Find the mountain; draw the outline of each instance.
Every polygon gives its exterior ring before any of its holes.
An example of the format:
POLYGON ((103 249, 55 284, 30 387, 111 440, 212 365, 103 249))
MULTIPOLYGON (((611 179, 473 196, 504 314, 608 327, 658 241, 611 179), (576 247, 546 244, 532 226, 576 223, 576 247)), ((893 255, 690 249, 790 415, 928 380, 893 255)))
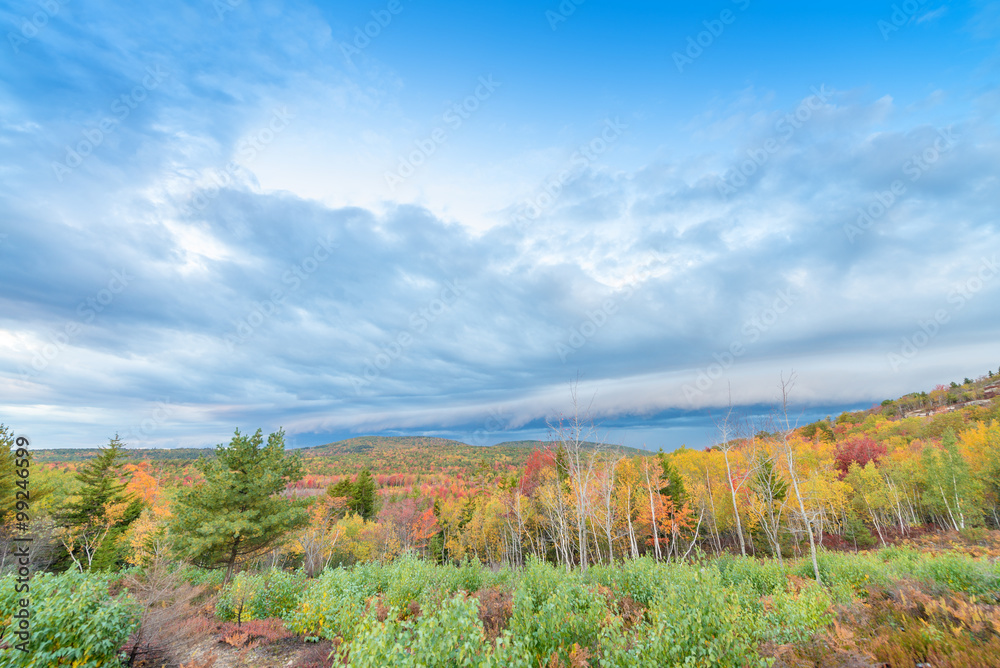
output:
MULTIPOLYGON (((310 472, 345 473, 368 468, 374 472, 405 473, 426 473, 434 471, 472 470, 484 464, 490 466, 523 466, 533 450, 555 446, 551 442, 533 440, 511 441, 489 446, 476 446, 453 440, 434 437, 408 436, 389 437, 381 436, 362 436, 321 445, 290 450, 301 454, 306 461, 306 467, 310 472)), ((128 449, 128 453, 134 460, 180 464, 196 460, 200 455, 212 456, 214 448, 146 449, 128 449)), ((98 449, 63 449, 34 450, 35 462, 80 462, 97 455, 98 449)), ((621 451, 630 456, 650 453, 639 449, 619 447, 621 451)), ((589 449, 597 444, 588 444, 589 449)))
MULTIPOLYGON (((439 471, 473 470, 482 465, 523 467, 534 450, 555 446, 550 442, 533 440, 505 442, 490 446, 476 446, 453 440, 433 437, 392 437, 366 436, 298 450, 308 460, 307 467, 317 471, 327 468, 329 472, 346 472, 368 468, 373 471, 400 473, 421 473, 439 471), (315 459, 325 460, 326 468, 315 459)), ((631 457, 649 452, 632 448, 619 448, 631 457)), ((587 445, 592 449, 596 444, 587 445)))

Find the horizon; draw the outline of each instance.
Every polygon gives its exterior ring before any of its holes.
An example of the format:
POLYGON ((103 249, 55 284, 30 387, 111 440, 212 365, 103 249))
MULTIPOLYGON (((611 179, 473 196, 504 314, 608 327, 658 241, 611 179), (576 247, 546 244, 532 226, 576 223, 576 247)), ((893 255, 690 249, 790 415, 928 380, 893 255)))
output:
POLYGON ((807 421, 998 371, 1000 242, 996 195, 1000 174, 1000 10, 996 3, 823 3, 807 6, 751 0, 673 7, 647 2, 518 2, 495 6, 382 0, 355 6, 292 0, 193 2, 142 8, 118 2, 40 4, 16 0, 0 9, 7 30, 0 52, 0 340, 0 419, 41 449, 98 447, 117 431, 142 448, 212 447, 240 431, 286 429, 288 447, 307 447, 365 435, 437 436, 480 445, 544 436, 546 420, 572 411, 571 386, 609 439, 629 447, 706 447, 713 439, 712 416, 730 406, 764 416, 780 398, 779 381, 794 372, 793 415, 807 421))

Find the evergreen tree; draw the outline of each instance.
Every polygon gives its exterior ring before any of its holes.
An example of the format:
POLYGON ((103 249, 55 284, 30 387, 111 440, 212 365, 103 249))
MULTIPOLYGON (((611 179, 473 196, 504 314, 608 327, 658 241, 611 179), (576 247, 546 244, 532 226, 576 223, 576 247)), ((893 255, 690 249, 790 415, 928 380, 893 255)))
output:
POLYGON ((358 514, 365 520, 369 520, 373 518, 377 510, 377 495, 375 482, 369 470, 365 469, 358 476, 354 483, 353 498, 351 509, 358 514))
POLYGON ((667 497, 672 501, 676 508, 680 508, 687 499, 687 495, 683 480, 679 472, 669 459, 668 455, 661 451, 656 455, 661 468, 661 480, 662 486, 659 490, 660 495, 667 497))
POLYGON ((355 481, 346 478, 330 486, 327 491, 332 498, 341 498, 345 500, 341 510, 345 514, 358 514, 365 520, 370 520, 374 517, 377 510, 377 495, 375 482, 369 470, 365 469, 357 477, 355 481))
POLYGON ((558 479, 561 483, 566 483, 570 477, 569 468, 568 454, 562 442, 560 442, 555 455, 555 462, 558 479))
POLYGON ((243 435, 237 430, 229 445, 217 445, 214 458, 200 458, 196 466, 205 480, 183 492, 177 500, 172 528, 180 554, 201 568, 226 568, 226 582, 231 577, 237 564, 265 553, 281 544, 290 532, 308 523, 308 514, 303 502, 279 497, 289 484, 303 477, 300 457, 285 455, 284 431, 270 434, 265 445, 260 428, 253 436, 243 435))
POLYGON ((14 447, 15 439, 9 428, 0 423, 0 527, 1 529, 14 513, 16 497, 15 492, 15 477, 14 473, 15 467, 14 447))
POLYGON ((68 557, 82 570, 96 569, 101 570, 114 569, 125 563, 120 540, 125 531, 140 516, 144 504, 125 491, 131 478, 127 468, 125 445, 116 434, 97 456, 83 464, 75 476, 81 487, 75 499, 67 504, 59 515, 62 541, 68 557))

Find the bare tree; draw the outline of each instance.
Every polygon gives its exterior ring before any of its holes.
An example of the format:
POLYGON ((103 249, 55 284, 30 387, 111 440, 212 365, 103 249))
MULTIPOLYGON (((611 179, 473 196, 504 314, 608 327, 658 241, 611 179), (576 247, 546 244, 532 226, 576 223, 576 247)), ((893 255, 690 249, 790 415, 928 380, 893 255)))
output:
POLYGON ((746 547, 737 500, 737 492, 744 484, 746 477, 737 485, 734 480, 730 458, 730 452, 739 445, 739 429, 734 417, 734 411, 730 394, 730 399, 726 414, 721 420, 716 421, 716 427, 719 432, 718 448, 723 454, 726 467, 727 479, 731 495, 732 506, 736 525, 736 529, 742 555, 746 557, 746 547))
POLYGON ((787 492, 787 484, 781 477, 775 465, 775 458, 764 452, 759 452, 756 457, 755 472, 749 483, 750 488, 757 497, 758 503, 755 513, 760 527, 764 532, 771 546, 772 553, 776 556, 780 564, 782 560, 780 537, 781 518, 788 501, 787 492))
POLYGON ((648 457, 643 457, 642 462, 642 467, 649 499, 654 550, 655 557, 657 561, 661 560, 662 554, 660 546, 659 529, 656 516, 655 503, 659 496, 659 485, 654 483, 650 476, 650 463, 648 457))
POLYGON ((816 582, 822 583, 818 564, 816 544, 811 522, 806 512, 805 505, 801 493, 794 461, 793 449, 790 440, 790 433, 793 429, 788 414, 788 402, 790 393, 794 386, 795 380, 795 374, 792 370, 787 380, 782 373, 780 382, 781 396, 781 415, 784 428, 781 432, 781 442, 787 457, 789 473, 802 517, 805 525, 810 545, 811 556, 814 568, 816 582))
POLYGON ((619 462, 625 457, 619 449, 607 453, 597 481, 597 489, 602 504, 600 519, 601 527, 607 542, 608 549, 609 563, 614 563, 614 549, 613 545, 614 537, 615 512, 614 495, 616 483, 616 472, 619 462))
POLYGON ((569 474, 574 505, 578 550, 581 569, 586 570, 588 566, 588 536, 587 521, 590 508, 590 488, 595 476, 595 464, 600 452, 596 428, 591 413, 592 402, 586 409, 581 409, 578 396, 578 380, 571 384, 572 415, 568 418, 561 417, 557 422, 548 424, 565 455, 567 472, 569 474))

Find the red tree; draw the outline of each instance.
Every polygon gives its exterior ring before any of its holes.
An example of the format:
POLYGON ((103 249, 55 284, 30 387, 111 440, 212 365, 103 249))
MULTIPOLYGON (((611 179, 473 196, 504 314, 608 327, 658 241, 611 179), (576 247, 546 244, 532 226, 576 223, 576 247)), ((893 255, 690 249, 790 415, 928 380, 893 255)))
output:
POLYGON ((851 465, 856 462, 859 466, 864 466, 870 462, 878 462, 886 453, 886 447, 866 435, 852 437, 838 444, 835 454, 835 466, 843 479, 847 474, 851 465))
POLYGON ((520 482, 520 487, 521 493, 527 496, 531 496, 536 489, 541 483, 541 472, 546 468, 555 466, 555 455, 551 450, 547 449, 543 451, 536 449, 531 454, 526 462, 525 469, 520 482))

